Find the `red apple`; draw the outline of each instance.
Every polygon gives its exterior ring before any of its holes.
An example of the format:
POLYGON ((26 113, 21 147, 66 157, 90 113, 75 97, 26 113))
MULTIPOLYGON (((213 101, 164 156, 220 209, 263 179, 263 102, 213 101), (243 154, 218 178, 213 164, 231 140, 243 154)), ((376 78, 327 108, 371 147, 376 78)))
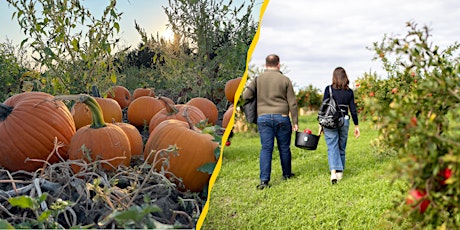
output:
POLYGON ((397 89, 396 87, 392 89, 391 92, 394 94, 398 92, 398 87, 397 89))
POLYGON ((226 141, 225 145, 228 146, 232 145, 231 144, 231 142, 230 141, 226 141))
POLYGON ((417 119, 415 116, 411 118, 411 125, 415 127, 416 125, 417 127, 418 121, 417 123, 417 119))
POLYGON ((430 201, 426 196, 426 192, 422 190, 418 189, 411 189, 409 192, 408 196, 406 198, 406 204, 411 206, 413 208, 418 208, 419 212, 423 214, 426 210, 428 207, 430 203, 430 201))
POLYGON ((356 87, 359 87, 360 85, 359 81, 357 84, 356 82, 356 87))
POLYGON ((370 97, 374 97, 375 95, 375 93, 374 92, 370 92, 369 95, 370 97))
POLYGON ((311 134, 312 134, 312 131, 310 129, 306 129, 305 128, 304 133, 311 134))
POLYGON ((452 175, 452 170, 450 168, 446 168, 438 174, 440 174, 440 176, 445 180, 441 181, 441 185, 445 185, 446 184, 446 180, 450 178, 452 175))

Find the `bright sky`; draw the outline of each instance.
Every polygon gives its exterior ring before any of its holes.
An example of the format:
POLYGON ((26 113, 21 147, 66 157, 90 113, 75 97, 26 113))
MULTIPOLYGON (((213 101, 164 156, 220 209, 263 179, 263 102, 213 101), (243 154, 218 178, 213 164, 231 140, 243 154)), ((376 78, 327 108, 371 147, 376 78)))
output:
MULTIPOLYGON (((123 13, 120 23, 120 30, 121 46, 127 46, 131 45, 135 47, 142 41, 134 27, 135 20, 141 27, 145 29, 148 35, 152 34, 156 35, 157 31, 161 36, 165 29, 168 22, 162 6, 168 5, 168 0, 118 0, 117 5, 118 11, 123 13)), ((13 7, 9 7, 7 1, 3 0, 0 3, 0 21, 2 25, 0 29, 0 42, 3 42, 7 39, 12 40, 14 44, 19 44, 25 37, 20 28, 17 22, 17 19, 12 19, 13 7)), ((108 0, 83 0, 82 2, 85 7, 89 8, 94 15, 101 15, 103 11, 110 1, 108 0)))
POLYGON ((374 53, 365 47, 372 47, 373 42, 381 42, 385 34, 406 35, 407 30, 405 22, 414 21, 421 27, 426 25, 431 28, 432 42, 442 48, 460 40, 460 29, 458 22, 460 15, 460 0, 381 0, 377 1, 359 0, 325 0, 321 1, 305 0, 270 0, 264 15, 259 40, 253 53, 251 63, 260 66, 264 65, 265 58, 268 54, 275 53, 279 55, 282 63, 289 70, 286 74, 294 83, 297 87, 303 87, 310 84, 322 90, 332 81, 332 72, 335 67, 340 66, 345 68, 349 77, 352 87, 353 81, 371 69, 384 77, 380 62, 372 60, 374 53))
MULTIPOLYGON (((147 35, 152 35, 156 36, 157 32, 161 36, 173 36, 170 32, 165 32, 168 22, 166 14, 164 12, 163 6, 168 6, 168 0, 117 0, 117 7, 118 11, 123 13, 120 23, 120 32, 119 36, 121 40, 120 46, 124 47, 129 46, 136 47, 141 41, 141 37, 135 29, 134 24, 135 20, 147 33, 147 35)), ((1 24, 0 29, 0 42, 4 42, 8 39, 13 41, 13 44, 17 45, 21 43, 25 36, 20 29, 16 19, 11 17, 14 10, 14 8, 9 6, 5 0, 0 0, 0 20, 1 24)), ((110 0, 81 0, 81 1, 85 7, 90 9, 93 15, 97 15, 100 16, 105 8, 109 4, 110 0)), ((258 0, 254 8, 253 16, 258 19, 262 0, 258 0)), ((232 6, 239 5, 246 0, 235 0, 232 6)))

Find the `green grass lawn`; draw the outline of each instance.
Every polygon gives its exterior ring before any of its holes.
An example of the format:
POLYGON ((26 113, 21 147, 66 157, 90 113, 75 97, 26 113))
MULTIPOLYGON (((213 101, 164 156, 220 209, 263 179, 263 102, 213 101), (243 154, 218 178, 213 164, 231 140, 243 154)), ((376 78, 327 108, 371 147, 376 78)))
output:
MULTIPOLYGON (((388 156, 377 155, 373 150, 372 142, 377 136, 378 131, 372 128, 370 122, 360 122, 361 135, 357 140, 353 135, 354 124, 351 124, 347 149, 347 167, 344 173, 344 179, 336 185, 331 185, 329 180, 330 174, 327 161, 327 152, 324 136, 322 136, 317 150, 313 151, 299 149, 294 146, 294 133, 292 139, 292 166, 295 177, 286 181, 282 180, 282 176, 278 150, 274 151, 272 164, 271 187, 264 190, 257 190, 256 186, 259 182, 259 160, 260 140, 258 134, 250 133, 236 133, 232 139, 232 144, 224 149, 222 166, 211 192, 209 209, 201 229, 396 229, 401 227, 385 218, 387 212, 394 206, 395 198, 401 197, 401 191, 407 190, 407 185, 399 181, 392 184, 388 171, 390 165, 395 158, 388 156)), ((308 128, 317 132, 318 128, 315 115, 299 117, 299 131, 308 128)))

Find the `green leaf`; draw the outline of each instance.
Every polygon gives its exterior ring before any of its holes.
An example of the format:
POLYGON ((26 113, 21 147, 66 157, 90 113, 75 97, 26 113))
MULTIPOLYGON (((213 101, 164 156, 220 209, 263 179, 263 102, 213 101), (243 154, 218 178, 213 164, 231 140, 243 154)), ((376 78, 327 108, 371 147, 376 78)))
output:
POLYGON ((74 51, 78 51, 79 49, 79 43, 77 39, 75 38, 74 38, 71 43, 74 51))
POLYGON ((214 154, 217 160, 220 156, 221 152, 221 147, 217 147, 214 151, 214 154))
POLYGON ((10 198, 8 200, 9 202, 13 207, 28 208, 33 210, 38 206, 32 197, 28 196, 18 196, 20 197, 16 197, 10 198))
POLYGON ((120 30, 120 28, 119 23, 115 22, 113 26, 117 31, 117 34, 120 30))
POLYGON ((117 83, 117 79, 116 75, 114 71, 113 70, 111 76, 111 80, 115 85, 117 83))
POLYGON ((20 47, 22 48, 24 45, 28 40, 28 38, 25 39, 21 42, 20 47))
POLYGON ((10 223, 5 220, 0 220, 0 229, 15 229, 10 223))
POLYGON ((54 53, 53 52, 49 47, 45 47, 44 50, 44 52, 47 56, 54 57, 54 53))
POLYGON ((51 215, 51 211, 49 210, 44 211, 46 212, 41 213, 39 217, 38 216, 37 220, 42 222, 47 220, 51 215))
POLYGON ((208 163, 207 163, 198 168, 197 170, 204 173, 212 174, 216 165, 216 163, 214 162, 210 162, 208 163))

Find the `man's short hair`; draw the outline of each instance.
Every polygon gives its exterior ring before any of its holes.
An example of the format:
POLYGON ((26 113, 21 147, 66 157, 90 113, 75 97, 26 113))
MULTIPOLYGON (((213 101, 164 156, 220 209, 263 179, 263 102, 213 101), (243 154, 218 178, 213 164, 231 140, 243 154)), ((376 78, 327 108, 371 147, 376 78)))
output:
POLYGON ((279 56, 274 54, 273 54, 266 56, 266 67, 277 67, 279 63, 279 56))

